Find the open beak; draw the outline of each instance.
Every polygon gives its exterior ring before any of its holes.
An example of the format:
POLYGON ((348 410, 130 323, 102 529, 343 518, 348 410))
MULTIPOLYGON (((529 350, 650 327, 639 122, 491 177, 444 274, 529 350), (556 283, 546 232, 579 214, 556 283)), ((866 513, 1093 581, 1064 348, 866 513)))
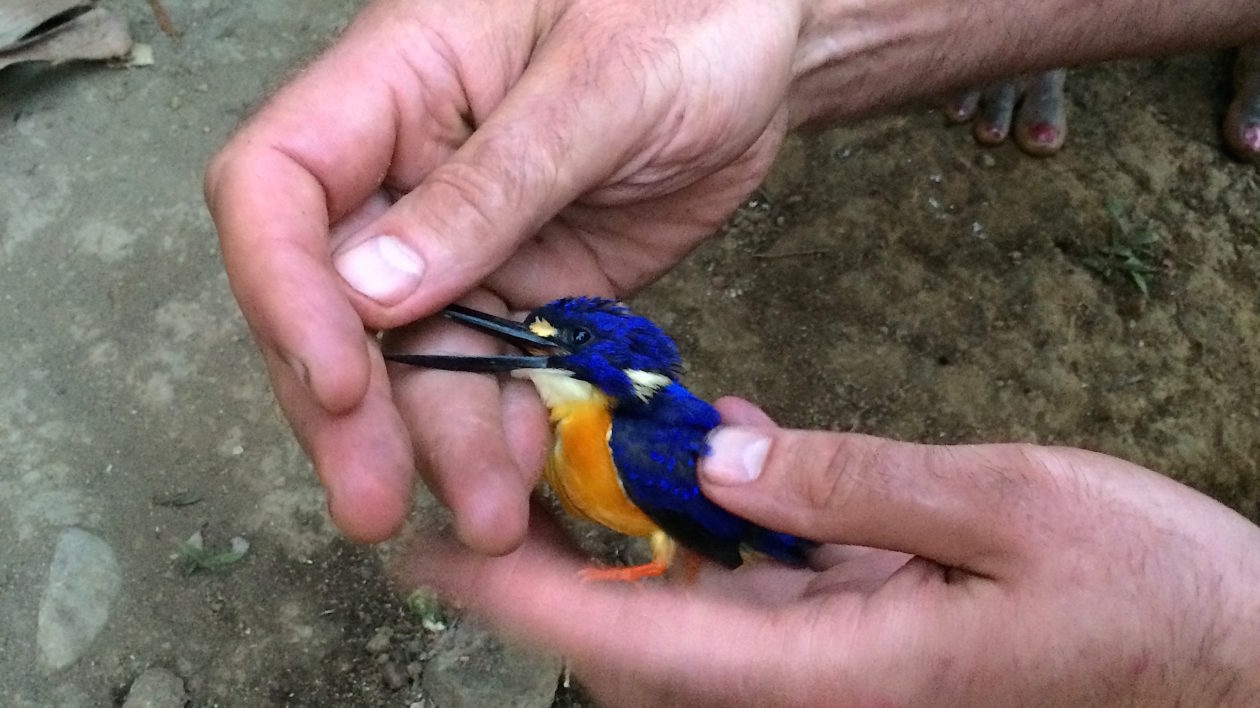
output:
POLYGON ((524 355, 496 355, 474 356, 417 354, 384 354, 385 360, 412 366, 453 371, 482 372, 508 372, 519 369, 555 368, 555 357, 569 353, 566 348, 547 338, 536 334, 522 323, 492 315, 458 305, 451 305, 443 309, 443 315, 456 322, 491 335, 520 348, 529 353, 524 355))

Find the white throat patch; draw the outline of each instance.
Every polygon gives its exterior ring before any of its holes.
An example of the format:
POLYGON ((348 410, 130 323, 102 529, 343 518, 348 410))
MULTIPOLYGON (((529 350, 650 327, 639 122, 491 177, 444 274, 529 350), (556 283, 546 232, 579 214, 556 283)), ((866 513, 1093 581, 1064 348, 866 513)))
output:
POLYGON ((570 403, 589 401, 599 393, 592 384, 575 378, 571 372, 561 369, 519 369, 512 372, 513 377, 531 380, 546 406, 551 409, 570 403))

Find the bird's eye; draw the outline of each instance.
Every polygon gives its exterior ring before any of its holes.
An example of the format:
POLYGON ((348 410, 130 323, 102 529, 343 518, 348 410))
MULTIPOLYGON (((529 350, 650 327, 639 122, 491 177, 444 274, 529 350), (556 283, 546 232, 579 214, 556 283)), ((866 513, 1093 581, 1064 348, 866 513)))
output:
POLYGON ((584 328, 576 328, 571 335, 571 341, 576 345, 583 345, 587 343, 591 340, 592 336, 590 331, 584 328))

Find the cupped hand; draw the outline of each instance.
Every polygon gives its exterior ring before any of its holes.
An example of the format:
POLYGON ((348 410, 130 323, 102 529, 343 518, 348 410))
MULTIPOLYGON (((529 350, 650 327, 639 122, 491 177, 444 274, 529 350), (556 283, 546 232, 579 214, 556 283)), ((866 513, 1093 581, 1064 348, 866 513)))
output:
POLYGON ((594 696, 609 705, 641 706, 1249 705, 1260 695, 1255 669, 1260 663, 1260 529, 1213 500, 1134 464, 1083 450, 1016 445, 922 446, 851 434, 783 430, 745 401, 718 401, 726 425, 713 436, 713 452, 701 467, 705 491, 717 502, 764 525, 832 543, 818 550, 811 569, 793 571, 767 561, 728 571, 708 567, 697 582, 635 587, 577 581, 582 560, 554 527, 536 522, 525 545, 504 557, 483 557, 440 535, 421 537, 399 567, 405 582, 434 589, 506 632, 563 655, 594 696))
POLYGON ((393 534, 406 514, 415 466, 455 513, 463 540, 485 552, 506 552, 522 540, 528 515, 527 497, 537 471, 522 465, 537 458, 538 435, 504 435, 504 407, 518 411, 517 402, 494 385, 447 386, 441 377, 417 377, 407 386, 413 411, 404 419, 393 399, 373 332, 410 323, 479 288, 510 308, 526 308, 565 294, 625 295, 660 275, 721 224, 767 172, 788 125, 784 98, 801 21, 799 4, 738 0, 685 0, 663 3, 630 0, 380 0, 366 9, 334 47, 285 87, 228 143, 206 172, 206 197, 219 232, 231 287, 262 350, 277 398, 326 486, 332 518, 353 539, 378 540, 393 534))

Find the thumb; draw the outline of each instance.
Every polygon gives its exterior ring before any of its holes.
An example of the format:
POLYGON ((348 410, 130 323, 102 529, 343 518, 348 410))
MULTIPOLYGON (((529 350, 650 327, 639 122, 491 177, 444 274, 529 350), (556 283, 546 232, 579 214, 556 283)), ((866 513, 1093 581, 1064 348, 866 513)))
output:
MULTIPOLYGON (((415 189, 402 196, 389 210, 336 248, 332 263, 355 294, 356 308, 370 325, 383 328, 401 325, 458 298, 499 268, 562 209, 609 174, 613 164, 635 138, 634 117, 595 92, 575 97, 563 71, 550 70, 543 64, 531 66, 504 99, 459 149, 427 173, 415 189), (608 122, 625 124, 611 130, 608 122)), ((565 272, 566 282, 556 283, 546 263, 540 263, 536 275, 557 291, 604 291, 608 281, 579 282, 591 274, 565 272)))
POLYGON ((765 526, 824 542, 865 546, 909 553, 988 577, 1006 575, 1024 555, 1031 534, 1043 525, 1041 516, 1061 493, 1023 445, 932 446, 906 443, 862 435, 755 427, 723 426, 711 433, 709 456, 701 461, 699 471, 705 494, 720 505, 765 526))

